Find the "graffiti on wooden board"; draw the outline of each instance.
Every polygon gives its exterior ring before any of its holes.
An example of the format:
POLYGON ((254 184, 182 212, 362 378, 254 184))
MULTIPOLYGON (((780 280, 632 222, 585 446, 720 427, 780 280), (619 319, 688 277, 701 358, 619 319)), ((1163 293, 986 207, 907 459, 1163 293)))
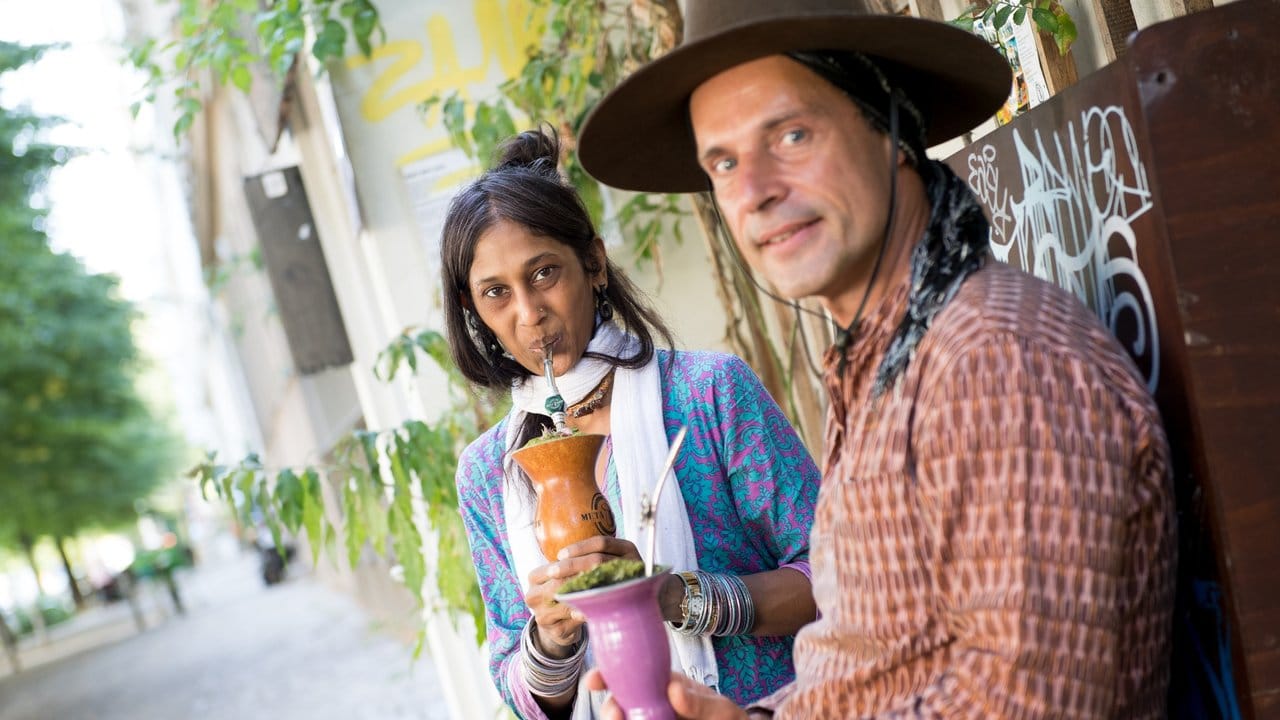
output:
POLYGON ((1140 233, 1135 222, 1153 207, 1152 193, 1133 129, 1123 107, 1111 106, 1085 108, 1078 117, 1049 132, 1038 129, 1011 128, 1015 164, 1009 162, 992 143, 976 143, 967 156, 967 182, 990 212, 992 255, 1071 291, 1089 305, 1134 356, 1150 390, 1158 385, 1160 365, 1158 328, 1149 283, 1136 259, 1140 233))

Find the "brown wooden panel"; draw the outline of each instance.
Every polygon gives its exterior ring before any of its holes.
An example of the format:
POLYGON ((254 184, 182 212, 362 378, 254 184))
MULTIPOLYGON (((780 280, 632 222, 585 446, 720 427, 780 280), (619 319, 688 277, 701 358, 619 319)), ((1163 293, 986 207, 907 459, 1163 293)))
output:
POLYGON ((292 167, 245 179, 245 191, 268 275, 295 366, 304 374, 311 374, 327 368, 349 364, 353 357, 318 235, 298 168, 292 167))
POLYGON ((1280 437, 1280 171, 1280 44, 1268 36, 1280 23, 1277 0, 1245 1, 1155 26, 1137 35, 1127 56, 948 159, 981 198, 993 223, 992 245, 998 256, 1072 290, 1101 316, 1151 381, 1173 450, 1180 517, 1180 569, 1171 714, 1182 717, 1218 712, 1214 702, 1199 706, 1183 684, 1206 658, 1220 675, 1229 661, 1244 715, 1280 718, 1280 437), (1217 656, 1224 621, 1232 658, 1217 656), (1213 590, 1215 578, 1222 583, 1221 614, 1213 590))
MULTIPOLYGON (((1218 577, 1212 530, 1208 525, 1194 459, 1199 453, 1197 426, 1200 420, 1188 402, 1189 367, 1179 307, 1180 296, 1167 249, 1165 211, 1151 165, 1151 152, 1130 67, 1115 62, 948 159, 982 201, 992 222, 992 247, 996 256, 1072 291, 1098 315, 1131 354, 1158 401, 1172 448, 1180 527, 1179 621, 1174 639, 1174 676, 1180 679, 1202 673, 1199 646, 1217 648, 1220 624, 1197 609, 1197 582, 1218 577)), ((1179 691, 1186 686, 1208 687, 1208 682, 1176 683, 1170 703, 1187 709, 1184 718, 1202 714, 1197 700, 1179 691)))
POLYGON ((1140 94, 1167 218, 1170 256, 1180 289, 1189 295, 1182 307, 1192 382, 1187 389, 1201 412, 1204 488, 1218 525, 1218 542, 1243 655, 1237 669, 1257 717, 1280 717, 1280 665, 1275 654, 1280 637, 1280 486, 1276 476, 1280 462, 1280 258, 1276 225, 1280 212, 1280 50, 1273 31, 1280 26, 1280 4, 1272 0, 1246 0, 1153 27, 1135 38, 1128 56, 1140 94))
MULTIPOLYGON (((1228 540, 1239 554, 1249 557, 1251 561, 1243 566, 1233 568, 1232 578, 1235 585, 1234 599, 1243 622, 1280 622, 1280 612, 1268 588, 1268 583, 1275 574, 1275 568, 1280 567, 1280 545, 1269 542, 1268 530, 1280 515, 1280 503, 1272 498, 1249 504, 1225 513, 1229 534, 1228 540)), ((1275 649, 1280 639, 1274 633, 1247 633, 1242 637, 1244 649, 1275 649)))

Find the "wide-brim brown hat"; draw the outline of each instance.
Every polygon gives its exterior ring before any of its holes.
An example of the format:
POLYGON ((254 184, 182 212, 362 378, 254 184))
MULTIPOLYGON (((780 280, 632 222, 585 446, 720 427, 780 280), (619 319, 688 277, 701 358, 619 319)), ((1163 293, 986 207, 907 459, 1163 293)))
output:
POLYGON ((636 71, 609 93, 589 114, 578 136, 578 156, 584 168, 600 182, 622 189, 652 192, 693 192, 709 190, 708 179, 696 161, 696 145, 689 122, 688 103, 692 93, 701 83, 734 66, 766 56, 800 51, 837 50, 860 52, 874 60, 927 118, 926 142, 929 146, 951 139, 993 115, 1009 96, 1012 75, 1007 61, 981 37, 941 22, 878 13, 866 0, 688 0, 685 21, 685 40, 679 47, 636 71))

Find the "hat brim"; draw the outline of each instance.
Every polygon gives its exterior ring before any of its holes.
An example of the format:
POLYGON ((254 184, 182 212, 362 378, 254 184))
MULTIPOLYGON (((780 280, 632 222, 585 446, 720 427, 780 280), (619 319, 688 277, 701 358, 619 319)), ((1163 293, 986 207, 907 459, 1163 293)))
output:
POLYGON ((695 89, 705 81, 734 66, 771 55, 807 50, 844 50, 860 52, 880 61, 894 80, 930 120, 926 140, 930 146, 951 139, 990 117, 1003 105, 1011 89, 1011 71, 1006 60, 983 39, 945 23, 891 15, 856 15, 840 14, 777 19, 736 27, 678 48, 634 72, 592 109, 578 135, 578 155, 583 168, 598 180, 613 187, 634 191, 679 193, 709 190, 709 181, 696 161, 696 145, 688 119, 688 100, 695 89))

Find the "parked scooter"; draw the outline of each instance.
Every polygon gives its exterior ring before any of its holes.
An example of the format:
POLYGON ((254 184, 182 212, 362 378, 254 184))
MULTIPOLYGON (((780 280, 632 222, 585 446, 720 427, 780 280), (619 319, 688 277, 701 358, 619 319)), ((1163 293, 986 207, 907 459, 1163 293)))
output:
POLYGON ((284 578, 289 563, 293 558, 296 551, 294 543, 290 539, 282 537, 282 548, 277 548, 273 535, 265 525, 259 525, 256 532, 255 545, 259 554, 261 576, 265 584, 269 586, 280 583, 284 578))

